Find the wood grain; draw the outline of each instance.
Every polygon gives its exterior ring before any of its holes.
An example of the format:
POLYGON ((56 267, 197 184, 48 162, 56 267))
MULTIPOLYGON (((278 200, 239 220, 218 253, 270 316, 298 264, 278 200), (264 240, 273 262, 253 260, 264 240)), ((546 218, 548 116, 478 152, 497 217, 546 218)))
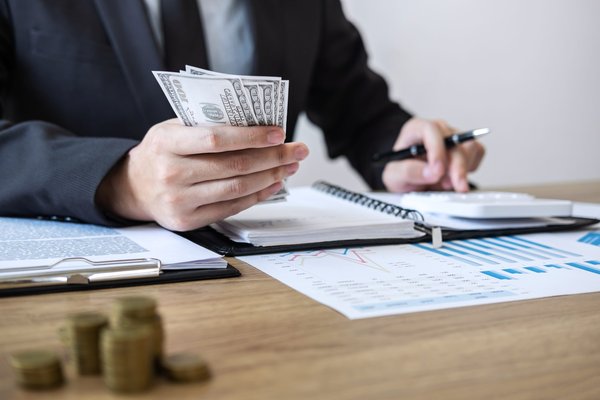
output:
MULTIPOLYGON (((296 292, 252 267, 231 259, 244 275, 238 278, 141 287, 7 298, 0 299, 0 399, 122 399, 106 390, 99 377, 76 378, 69 370, 69 383, 62 388, 47 392, 26 392, 16 387, 7 360, 8 354, 22 349, 50 348, 62 351, 56 330, 68 313, 85 310, 108 310, 112 301, 119 296, 135 294, 149 295, 156 298, 165 323, 167 352, 189 351, 198 352, 209 362, 214 377, 205 384, 177 385, 161 381, 148 393, 127 398, 170 399, 373 399, 600 399, 600 293, 514 302, 352 321, 296 292)), ((600 182, 594 182, 589 201, 600 202, 600 182)), ((557 185, 549 192, 558 197, 563 186, 557 185)))

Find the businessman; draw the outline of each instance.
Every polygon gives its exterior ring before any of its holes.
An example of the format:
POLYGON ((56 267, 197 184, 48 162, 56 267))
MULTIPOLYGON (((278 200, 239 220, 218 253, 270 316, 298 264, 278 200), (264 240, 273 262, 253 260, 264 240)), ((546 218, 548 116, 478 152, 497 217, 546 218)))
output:
POLYGON ((389 99, 385 81, 368 68, 366 52, 357 30, 345 19, 339 0, 53 0, 0 0, 0 185, 0 216, 70 216, 87 222, 111 225, 153 221, 173 230, 192 230, 236 213, 278 192, 283 179, 294 174, 309 151, 304 144, 291 141, 299 113, 305 111, 310 119, 323 129, 330 157, 345 156, 371 187, 393 191, 422 190, 438 188, 468 191, 467 174, 477 168, 485 152, 480 144, 470 141, 447 152, 442 139, 454 131, 445 122, 417 119, 389 99), (155 70, 180 70, 186 63, 227 73, 280 76, 290 80, 287 134, 277 127, 185 127, 177 121, 150 71, 155 70), (392 162, 382 167, 371 164, 372 154, 423 142, 428 149, 427 159, 392 162))

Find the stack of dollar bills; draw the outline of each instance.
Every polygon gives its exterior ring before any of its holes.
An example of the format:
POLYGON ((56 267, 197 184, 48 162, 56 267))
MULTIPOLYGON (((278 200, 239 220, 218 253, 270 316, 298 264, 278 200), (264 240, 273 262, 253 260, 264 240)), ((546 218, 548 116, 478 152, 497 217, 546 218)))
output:
MULTIPOLYGON (((178 72, 152 71, 177 116, 185 126, 204 126, 227 125, 242 127, 261 126, 278 126, 286 130, 289 82, 278 77, 230 75, 211 71, 191 66, 186 66, 186 70, 178 72)), ((282 199, 288 194, 286 187, 269 199, 270 201, 282 199)))

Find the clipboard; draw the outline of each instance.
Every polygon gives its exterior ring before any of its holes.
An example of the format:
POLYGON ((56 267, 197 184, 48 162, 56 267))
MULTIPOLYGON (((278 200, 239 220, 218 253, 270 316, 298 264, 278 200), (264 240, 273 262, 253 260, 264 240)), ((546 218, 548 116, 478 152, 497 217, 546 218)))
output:
POLYGON ((172 283, 188 281, 236 277, 242 276, 240 272, 228 263, 227 268, 200 269, 162 270, 160 260, 151 258, 115 260, 100 262, 96 262, 83 258, 68 258, 48 266, 24 267, 11 270, 15 276, 0 278, 0 297, 27 295, 60 292, 90 290, 154 284, 172 283), (52 269, 60 263, 77 262, 84 265, 79 267, 67 270, 53 271, 52 269))

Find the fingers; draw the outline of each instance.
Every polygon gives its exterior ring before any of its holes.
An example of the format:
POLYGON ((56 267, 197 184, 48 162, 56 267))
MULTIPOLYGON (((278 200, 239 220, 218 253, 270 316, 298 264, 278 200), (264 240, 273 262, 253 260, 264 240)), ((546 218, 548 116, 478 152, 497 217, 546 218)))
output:
POLYGON ((299 163, 294 163, 251 174, 216 180, 199 183, 189 187, 186 190, 185 197, 192 201, 194 207, 244 197, 261 191, 275 183, 280 182, 296 173, 299 168, 299 163))
POLYGON ((433 167, 422 160, 413 159, 389 163, 385 166, 383 177, 384 183, 389 190, 395 192, 401 192, 419 190, 439 182, 440 178, 445 174, 445 169, 441 162, 435 162, 433 167))
POLYGON ((182 156, 195 154, 227 152, 250 148, 262 148, 282 144, 285 139, 285 134, 281 128, 273 126, 235 127, 230 126, 190 127, 181 125, 178 120, 170 120, 153 126, 146 136, 145 140, 158 151, 167 151, 182 156))
MULTIPOLYGON (((452 186, 449 188, 459 192, 466 192, 470 189, 467 180, 467 158, 463 149, 459 146, 452 150, 448 170, 448 175, 452 186)), ((442 186, 448 186, 448 182, 442 182, 442 186)))
MULTIPOLYGON (((434 122, 426 124, 423 131, 423 143, 427 151, 427 161, 429 165, 428 173, 436 173, 440 168, 435 166, 441 164, 442 168, 446 165, 447 161, 446 149, 444 142, 444 138, 451 135, 453 131, 444 121, 435 121, 434 122)), ((435 177, 439 179, 443 174, 443 172, 435 177)))
POLYGON ((170 215, 161 216, 156 219, 157 223, 166 228, 175 231, 187 231, 208 225, 238 213, 268 198, 279 191, 283 186, 281 182, 277 182, 262 190, 237 199, 208 204, 198 207, 190 212, 186 213, 178 213, 170 215))
POLYGON ((464 192, 469 190, 467 174, 477 169, 481 162, 485 153, 484 147, 477 141, 466 142, 449 150, 445 147, 444 139, 453 134, 455 130, 443 121, 431 121, 414 118, 405 123, 394 146, 395 149, 406 148, 414 144, 422 143, 427 151, 426 160, 420 159, 413 159, 388 163, 384 169, 382 178, 387 190, 398 192, 420 190, 453 190, 464 192))
POLYGON ((307 146, 302 143, 288 143, 277 146, 257 149, 250 149, 224 153, 220 154, 209 154, 190 156, 182 160, 181 171, 185 176, 182 180, 187 183, 196 183, 207 180, 206 177, 209 173, 212 179, 221 179, 251 174, 261 171, 265 171, 274 168, 299 162, 303 160, 307 157, 309 152, 307 146))
POLYGON ((466 156, 467 164, 467 171, 472 172, 476 170, 479 166, 485 154, 485 149, 482 144, 476 141, 472 141, 462 144, 461 146, 466 156))

